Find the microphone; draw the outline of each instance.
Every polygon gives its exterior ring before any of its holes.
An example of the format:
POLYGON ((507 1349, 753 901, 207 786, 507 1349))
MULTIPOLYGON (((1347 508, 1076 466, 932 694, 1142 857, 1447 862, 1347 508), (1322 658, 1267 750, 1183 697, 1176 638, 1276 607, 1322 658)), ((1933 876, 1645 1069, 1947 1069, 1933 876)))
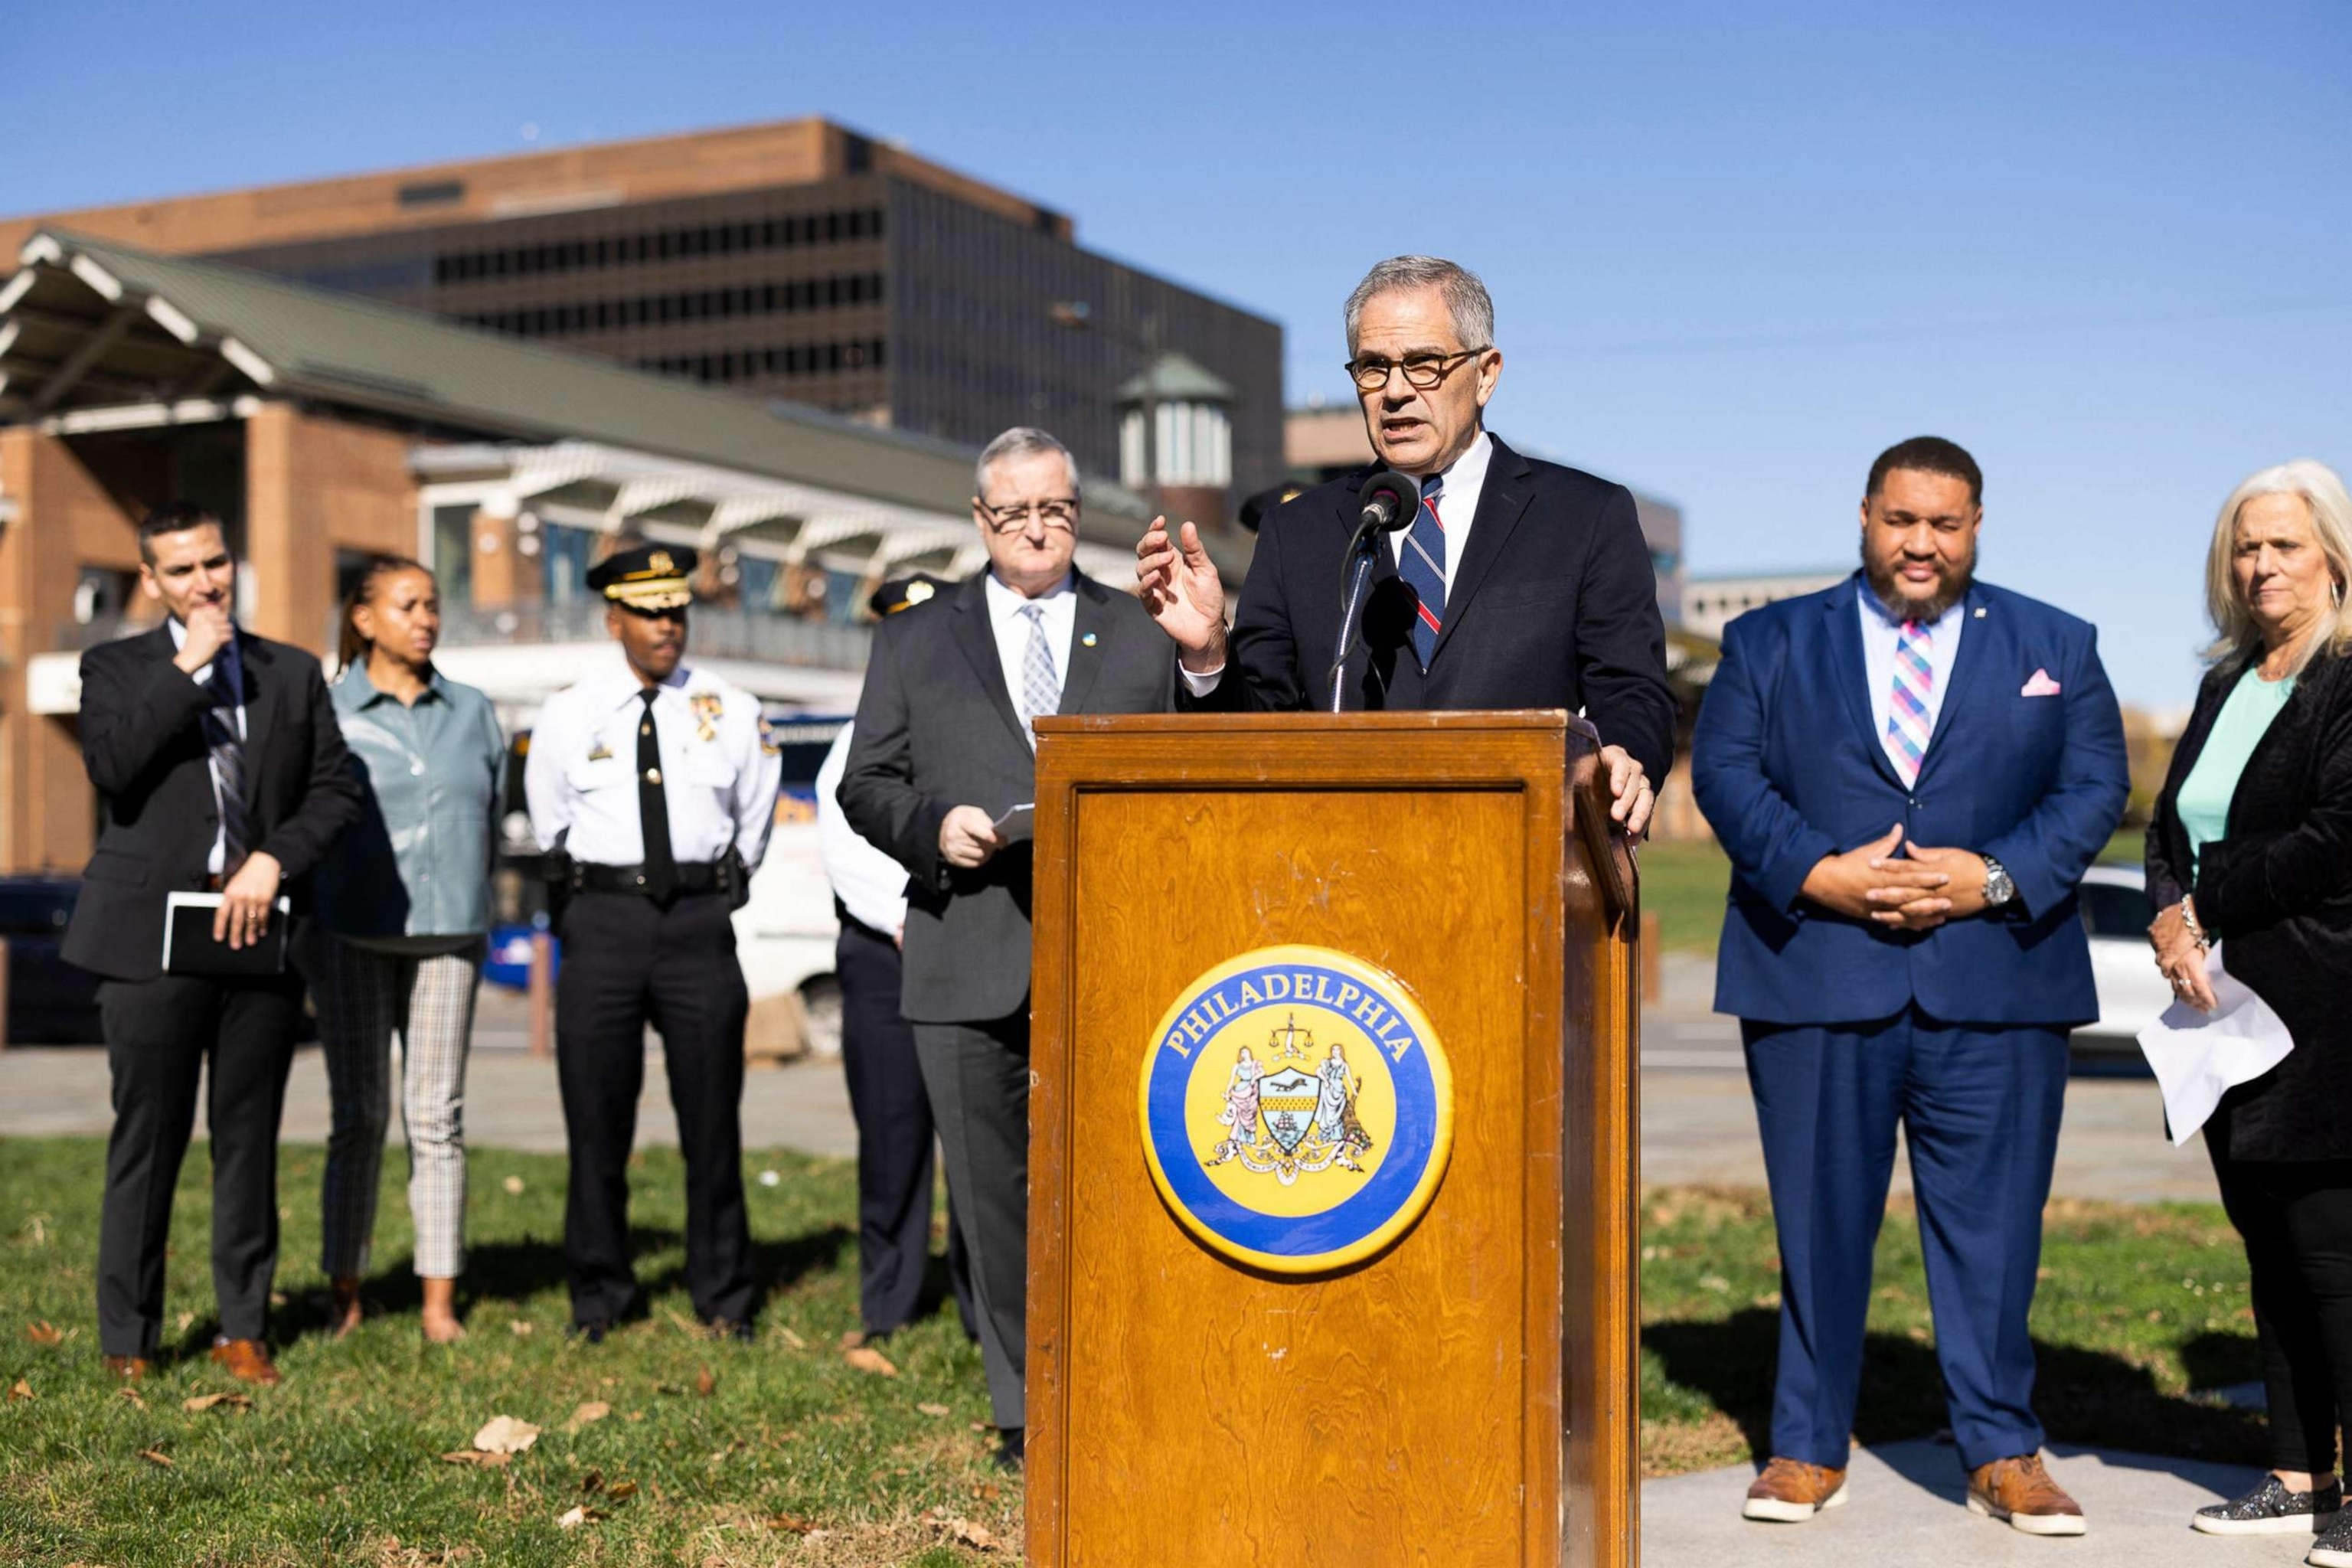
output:
POLYGON ((1420 480, 1392 468, 1375 474, 1360 490, 1359 529, 1374 532, 1394 531, 1411 524, 1420 507, 1420 480))
POLYGON ((1336 714, 1343 710, 1345 664, 1358 638, 1379 536, 1411 525, 1420 509, 1420 480, 1391 468, 1374 475, 1360 488, 1359 519, 1345 558, 1340 624, 1329 675, 1328 710, 1336 714))

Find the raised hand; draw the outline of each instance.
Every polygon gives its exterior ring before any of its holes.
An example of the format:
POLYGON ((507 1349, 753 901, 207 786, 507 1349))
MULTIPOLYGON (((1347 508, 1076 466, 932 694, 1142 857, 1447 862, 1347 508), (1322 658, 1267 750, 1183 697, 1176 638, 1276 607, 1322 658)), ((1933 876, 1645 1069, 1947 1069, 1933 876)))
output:
POLYGON ((192 675, 210 663, 233 637, 233 624, 226 606, 219 605, 200 605, 191 609, 187 615, 184 645, 173 662, 184 672, 192 675))
POLYGON ((1182 666, 1202 675, 1222 668, 1225 660, 1225 597, 1221 578, 1192 522, 1183 522, 1177 536, 1171 538, 1164 517, 1155 518, 1137 546, 1139 596, 1154 621, 1176 643, 1182 666))

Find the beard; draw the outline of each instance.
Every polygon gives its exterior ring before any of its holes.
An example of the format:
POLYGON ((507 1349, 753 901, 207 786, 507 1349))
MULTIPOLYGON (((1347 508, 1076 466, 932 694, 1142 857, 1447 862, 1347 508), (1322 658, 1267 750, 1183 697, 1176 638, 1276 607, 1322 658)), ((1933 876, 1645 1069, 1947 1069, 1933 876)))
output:
POLYGON ((1973 543, 1967 556, 1956 566, 1948 568, 1932 595, 1922 599, 1905 593, 1906 585, 1893 573, 1870 560, 1865 542, 1862 563, 1866 583, 1884 607, 1906 618, 1932 624, 1964 599, 1972 583, 1978 557, 1973 543))

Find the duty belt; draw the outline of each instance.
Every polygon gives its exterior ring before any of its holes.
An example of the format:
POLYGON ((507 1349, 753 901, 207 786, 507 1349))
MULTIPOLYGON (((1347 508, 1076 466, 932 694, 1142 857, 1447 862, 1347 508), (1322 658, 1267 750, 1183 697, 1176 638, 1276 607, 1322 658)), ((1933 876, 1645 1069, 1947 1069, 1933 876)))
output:
MULTIPOLYGON (((643 864, 613 865, 572 861, 570 880, 573 891, 650 896, 643 864)), ((673 889, 679 895, 731 891, 731 868, 722 862, 679 865, 675 870, 673 889)))

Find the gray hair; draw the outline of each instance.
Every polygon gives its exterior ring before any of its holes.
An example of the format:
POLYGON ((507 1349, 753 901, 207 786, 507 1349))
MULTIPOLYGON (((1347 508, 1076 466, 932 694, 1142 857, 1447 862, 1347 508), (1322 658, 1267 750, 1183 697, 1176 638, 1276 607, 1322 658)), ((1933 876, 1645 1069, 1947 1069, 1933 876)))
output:
POLYGON ((1343 311, 1349 354, 1355 354, 1361 311, 1369 301, 1386 293, 1433 286, 1441 289, 1460 342, 1464 350, 1481 350, 1494 346, 1494 312, 1490 294, 1478 276, 1447 259, 1418 255, 1391 258, 1374 266, 1349 296, 1343 311))
POLYGON ((1036 427, 1014 426, 1001 433, 983 448, 975 466, 975 496, 985 500, 990 470, 997 462, 1048 453, 1058 454, 1067 465, 1072 498, 1082 499, 1078 467, 1072 454, 1062 442, 1046 431, 1036 427))
POLYGON ((2206 591, 2208 613, 2219 637, 2205 651, 2207 657, 2226 669, 2239 669, 2262 653, 2263 640, 2250 609, 2240 594, 2232 568, 2236 523, 2244 506, 2257 497, 2283 494, 2298 496, 2306 505, 2315 542, 2326 559, 2336 586, 2334 601, 2301 649, 2293 673, 2300 675, 2318 652, 2352 653, 2352 617, 2347 617, 2343 603, 2344 587, 2352 578, 2352 498, 2342 478, 2326 465, 2311 459, 2299 459, 2257 471, 2240 484, 2221 507, 2209 552, 2206 591))

